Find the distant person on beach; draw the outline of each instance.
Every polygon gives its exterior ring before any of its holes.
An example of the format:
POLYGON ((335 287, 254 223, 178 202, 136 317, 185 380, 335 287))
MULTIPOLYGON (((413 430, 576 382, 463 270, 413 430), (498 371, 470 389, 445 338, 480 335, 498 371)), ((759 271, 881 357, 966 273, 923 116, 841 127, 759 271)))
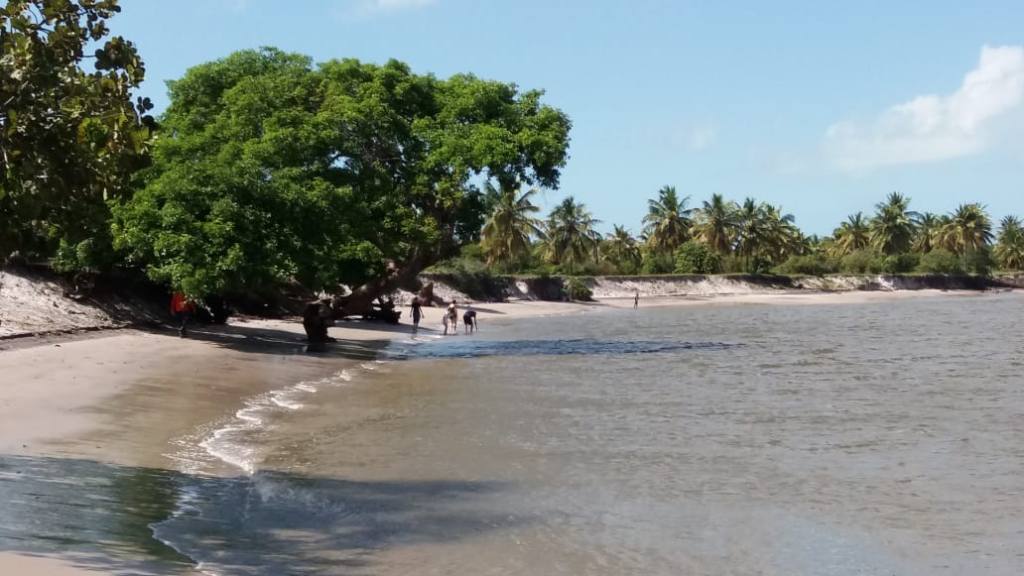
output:
POLYGON ((451 328, 453 335, 457 335, 458 310, 456 300, 453 299, 447 309, 444 319, 444 335, 448 335, 449 325, 451 328))
POLYGON ((477 312, 473 309, 472 305, 468 305, 463 315, 464 329, 466 334, 471 334, 475 332, 477 327, 477 312))
POLYGON ((195 305, 182 292, 174 292, 171 299, 170 308, 172 316, 179 322, 178 335, 183 338, 187 336, 187 325, 194 313, 195 309, 195 305))
POLYGON ((639 299, 639 292, 638 289, 635 293, 634 301, 634 305, 633 309, 635 310, 638 309, 639 299))
POLYGON ((417 335, 419 324, 422 318, 422 304, 418 296, 414 296, 411 303, 411 311, 413 323, 413 336, 417 335))

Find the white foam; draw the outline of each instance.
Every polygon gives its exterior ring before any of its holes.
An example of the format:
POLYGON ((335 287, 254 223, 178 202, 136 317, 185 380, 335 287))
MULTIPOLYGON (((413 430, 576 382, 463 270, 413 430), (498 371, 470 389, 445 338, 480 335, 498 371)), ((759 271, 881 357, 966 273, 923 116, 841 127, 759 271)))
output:
POLYGON ((273 394, 270 399, 272 403, 282 408, 290 410, 298 410, 304 407, 304 404, 287 399, 284 394, 273 394))

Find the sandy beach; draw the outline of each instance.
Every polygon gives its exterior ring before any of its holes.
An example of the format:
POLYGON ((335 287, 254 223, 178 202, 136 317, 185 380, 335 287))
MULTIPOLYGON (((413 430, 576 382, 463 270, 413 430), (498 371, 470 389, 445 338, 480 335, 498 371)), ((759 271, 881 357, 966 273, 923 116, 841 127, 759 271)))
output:
MULTIPOLYGON (((326 354, 306 354, 300 321, 237 319, 224 326, 196 326, 184 340, 170 330, 164 332, 123 329, 3 341, 0 350, 0 456, 12 458, 50 458, 82 460, 103 465, 159 470, 173 468, 171 443, 203 424, 222 418, 238 409, 245 399, 278 387, 280 383, 322 378, 344 367, 371 359, 392 338, 408 338, 412 327, 342 322, 329 330, 337 340, 326 354)), ((56 550, 43 553, 0 550, 0 574, 47 575, 162 573, 138 557, 129 572, 119 569, 124 559, 114 560, 98 542, 94 554, 65 555, 56 550)), ((481 326, 491 322, 582 311, 596 306, 561 303, 528 302, 512 304, 482 304, 478 307, 481 326)), ((441 309, 427 309, 421 330, 424 338, 439 333, 441 309)), ((0 480, 8 472, 0 465, 0 480)))
MULTIPOLYGON (((11 459, 26 458, 71 460, 95 465, 160 471, 174 468, 171 444, 203 424, 235 412, 244 399, 273 389, 282 383, 322 378, 349 364, 367 361, 392 338, 409 338, 410 327, 343 322, 329 331, 338 340, 325 355, 305 354, 301 326, 297 321, 239 319, 226 326, 197 326, 185 340, 170 331, 113 330, 51 339, 22 339, 0 344, 0 455, 11 459)), ((131 553, 96 542, 91 554, 63 554, 58 547, 52 550, 0 550, 0 574, 51 575, 155 573, 142 554, 126 563, 131 553)), ((690 298, 641 298, 641 307, 775 304, 786 305, 851 304, 949 296, 937 291, 908 292, 853 292, 834 294, 764 294, 690 298)), ((493 323, 515 322, 538 316, 588 313, 604 309, 632 307, 632 299, 613 299, 587 304, 539 302, 483 303, 477 305, 482 331, 493 323)), ((421 332, 424 338, 438 336, 441 309, 427 309, 421 332)), ((964 292, 962 297, 982 297, 978 292, 964 292)), ((0 467, 0 482, 4 479, 5 468, 0 467)))

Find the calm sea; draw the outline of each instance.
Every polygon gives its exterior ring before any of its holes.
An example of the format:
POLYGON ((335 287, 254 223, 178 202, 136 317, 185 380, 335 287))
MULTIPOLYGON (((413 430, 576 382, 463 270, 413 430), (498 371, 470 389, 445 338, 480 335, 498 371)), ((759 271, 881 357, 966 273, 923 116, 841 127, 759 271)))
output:
POLYGON ((280 391, 252 399, 241 411, 182 440, 173 515, 152 525, 157 537, 209 573, 224 575, 815 575, 1018 575, 1024 573, 1024 338, 1020 325, 1024 295, 937 297, 853 305, 739 305, 599 311, 560 317, 484 323, 478 335, 396 342, 376 361, 345 369, 322 381, 283 383, 280 391))

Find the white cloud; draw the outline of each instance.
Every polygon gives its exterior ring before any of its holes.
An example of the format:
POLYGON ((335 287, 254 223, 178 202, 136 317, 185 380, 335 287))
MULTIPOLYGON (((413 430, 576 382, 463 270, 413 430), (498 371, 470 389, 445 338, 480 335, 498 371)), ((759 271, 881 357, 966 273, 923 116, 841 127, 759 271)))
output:
POLYGON ((687 137, 687 145, 690 150, 695 151, 704 151, 713 145, 717 138, 717 131, 715 127, 710 125, 694 127, 689 133, 687 137))
POLYGON ((836 166, 844 170, 859 171, 886 166, 938 161, 976 154, 987 148, 996 119, 1021 106, 1024 99, 1024 46, 989 47, 983 46, 977 67, 967 73, 959 89, 950 95, 924 95, 887 109, 875 119, 867 122, 845 121, 829 126, 825 138, 825 153, 836 166))

